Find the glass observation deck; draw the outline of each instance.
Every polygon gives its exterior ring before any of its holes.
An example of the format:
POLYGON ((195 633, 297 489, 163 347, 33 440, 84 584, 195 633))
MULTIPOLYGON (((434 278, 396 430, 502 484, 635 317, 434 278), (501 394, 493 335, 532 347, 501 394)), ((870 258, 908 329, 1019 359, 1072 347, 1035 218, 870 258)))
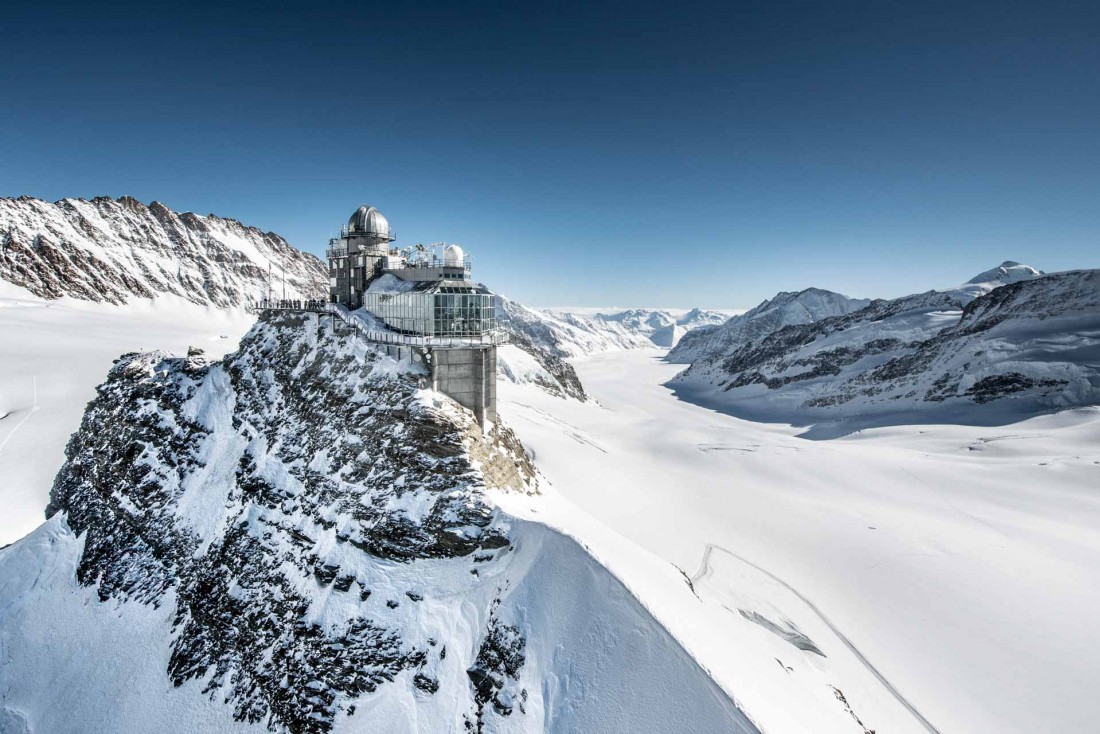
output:
POLYGON ((434 283, 427 289, 398 293, 379 293, 367 291, 363 293, 363 307, 390 328, 400 333, 437 337, 464 338, 478 338, 497 331, 496 315, 497 297, 483 288, 470 284, 455 284, 443 281, 434 283))

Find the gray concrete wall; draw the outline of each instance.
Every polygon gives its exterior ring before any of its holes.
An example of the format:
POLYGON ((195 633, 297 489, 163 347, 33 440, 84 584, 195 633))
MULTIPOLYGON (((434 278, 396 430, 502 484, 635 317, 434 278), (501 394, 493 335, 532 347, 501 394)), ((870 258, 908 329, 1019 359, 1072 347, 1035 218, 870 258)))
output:
POLYGON ((484 424, 485 420, 496 420, 496 379, 497 357, 495 346, 480 346, 468 348, 432 348, 431 368, 433 389, 442 392, 474 412, 480 423, 484 424))

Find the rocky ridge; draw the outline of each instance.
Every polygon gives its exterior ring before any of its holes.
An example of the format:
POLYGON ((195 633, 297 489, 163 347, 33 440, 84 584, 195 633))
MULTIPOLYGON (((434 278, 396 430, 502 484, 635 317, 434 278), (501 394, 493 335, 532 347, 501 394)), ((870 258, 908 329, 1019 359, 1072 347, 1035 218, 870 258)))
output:
MULTIPOLYGON (((366 602, 377 591, 374 564, 464 559, 475 583, 478 564, 491 561, 511 545, 507 529, 481 497, 486 475, 498 476, 501 486, 518 491, 534 491, 534 470, 513 435, 499 423, 484 437, 468 415, 445 400, 422 398, 415 369, 340 343, 314 316, 267 319, 243 341, 241 352, 211 366, 198 353, 181 359, 157 353, 126 355, 115 365, 67 449, 68 460, 55 482, 48 513, 63 512, 70 527, 85 538, 76 578, 98 589, 99 598, 160 604, 171 589, 177 603, 169 675, 176 686, 200 680, 206 693, 227 697, 238 720, 305 732, 327 731, 349 701, 411 670, 421 690, 435 687, 428 662, 439 653, 427 639, 409 639, 394 622, 358 614, 335 625, 324 625, 311 610, 333 593, 366 602)), ((387 595, 394 607, 418 602, 416 587, 387 595)))
POLYGON ((869 299, 853 299, 838 293, 816 288, 810 288, 797 292, 782 292, 744 313, 733 317, 723 324, 704 326, 688 333, 672 348, 667 357, 670 362, 688 364, 717 358, 742 344, 755 341, 785 326, 809 323, 859 310, 869 303, 869 299))
POLYGON ((848 419, 868 420, 917 411, 934 413, 946 420, 971 420, 994 416, 988 410, 973 412, 973 406, 995 403, 1007 416, 1095 403, 1100 397, 1100 372, 1092 355, 1100 341, 1100 271, 1092 270, 1042 275, 1033 269, 1018 273, 1005 284, 970 281, 971 286, 873 302, 860 310, 811 323, 788 325, 736 346, 726 353, 700 359, 675 378, 674 385, 696 397, 705 396, 747 416, 802 422, 848 419))
POLYGON ((65 297, 115 304, 172 295, 200 305, 221 308, 243 308, 271 291, 289 298, 323 298, 327 291, 328 273, 322 261, 289 245, 281 236, 215 216, 175 212, 157 201, 147 206, 131 197, 99 197, 89 200, 68 198, 52 203, 29 197, 0 198, 0 278, 45 299, 65 297))

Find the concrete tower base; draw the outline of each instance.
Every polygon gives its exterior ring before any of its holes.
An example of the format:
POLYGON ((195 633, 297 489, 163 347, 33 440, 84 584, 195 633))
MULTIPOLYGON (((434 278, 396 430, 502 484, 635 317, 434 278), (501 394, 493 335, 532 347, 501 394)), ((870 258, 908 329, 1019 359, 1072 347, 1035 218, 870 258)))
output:
POLYGON ((447 395, 463 406, 473 411, 480 425, 484 428, 486 420, 497 421, 496 390, 497 348, 493 346, 446 348, 436 347, 430 348, 430 361, 432 388, 447 395))

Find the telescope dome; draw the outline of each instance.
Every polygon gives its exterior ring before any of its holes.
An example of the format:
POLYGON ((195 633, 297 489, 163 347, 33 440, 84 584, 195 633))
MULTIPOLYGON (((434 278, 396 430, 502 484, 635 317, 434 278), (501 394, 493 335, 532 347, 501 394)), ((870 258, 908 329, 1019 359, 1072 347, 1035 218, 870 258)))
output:
POLYGON ((460 267, 464 265, 464 251, 459 245, 449 245, 444 250, 443 256, 444 260, 444 265, 450 267, 460 267))
POLYGON ((348 234, 369 234, 388 239, 393 239, 388 221, 375 207, 364 205, 358 208, 348 220, 348 234))

